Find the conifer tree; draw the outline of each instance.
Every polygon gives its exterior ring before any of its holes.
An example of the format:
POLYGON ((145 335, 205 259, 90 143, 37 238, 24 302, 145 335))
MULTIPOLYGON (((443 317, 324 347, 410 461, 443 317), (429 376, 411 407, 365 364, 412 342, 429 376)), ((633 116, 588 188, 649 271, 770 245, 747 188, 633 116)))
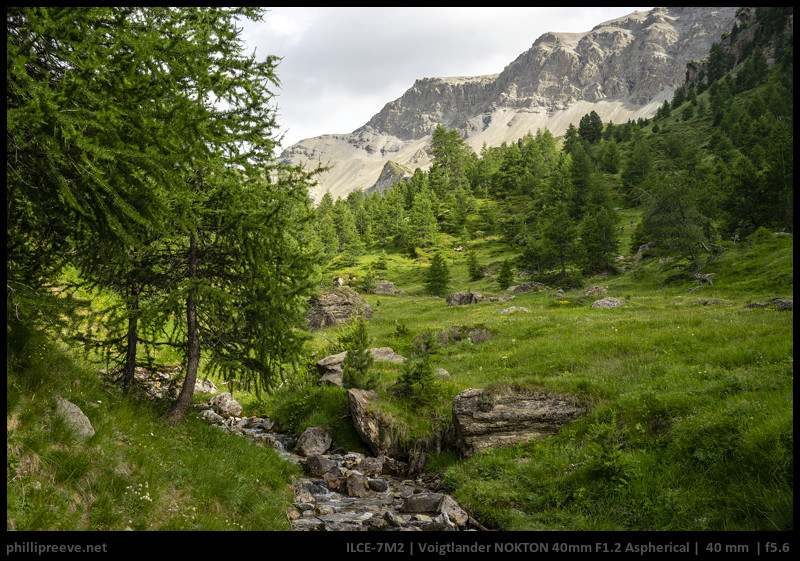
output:
POLYGON ((476 254, 473 250, 470 250, 467 255, 467 263, 470 279, 470 280, 475 281, 479 280, 483 278, 484 274, 483 268, 479 265, 476 254))
POLYGON ((504 290, 510 286, 513 281, 513 274, 511 266, 509 260, 504 260, 500 270, 496 279, 499 287, 504 290))
POLYGON ((446 261, 440 252, 436 252, 433 257, 430 265, 426 273, 425 280, 426 289, 428 293, 437 296, 444 296, 449 288, 450 278, 450 273, 446 261))
POLYGON ((372 370, 374 358, 370 350, 371 342, 366 321, 362 313, 347 329, 339 342, 347 353, 343 365, 343 384, 345 388, 375 389, 378 382, 378 374, 372 370))

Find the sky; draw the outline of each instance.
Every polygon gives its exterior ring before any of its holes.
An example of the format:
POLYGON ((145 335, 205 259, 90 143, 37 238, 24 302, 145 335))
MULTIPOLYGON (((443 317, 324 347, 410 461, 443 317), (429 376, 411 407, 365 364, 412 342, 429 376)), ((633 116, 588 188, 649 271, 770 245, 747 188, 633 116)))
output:
POLYGON ((243 21, 243 37, 248 55, 254 50, 259 60, 273 54, 283 58, 276 69, 280 86, 274 90, 283 149, 303 139, 326 134, 350 133, 363 125, 389 102, 399 98, 419 78, 497 74, 531 46, 545 32, 585 32, 602 22, 629 14, 636 10, 647 11, 650 7, 457 7, 279 7, 270 8, 262 22, 243 21))

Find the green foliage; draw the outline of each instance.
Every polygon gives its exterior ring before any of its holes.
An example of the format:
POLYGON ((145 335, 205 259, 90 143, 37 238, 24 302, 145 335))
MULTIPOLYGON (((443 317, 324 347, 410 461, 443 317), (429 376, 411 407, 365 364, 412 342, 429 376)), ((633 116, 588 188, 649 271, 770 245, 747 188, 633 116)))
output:
POLYGON ((481 267, 477 259, 477 257, 474 251, 470 250, 467 254, 467 263, 469 274, 470 280, 475 281, 482 279, 484 275, 483 267, 481 267))
POLYGON ((339 344, 347 353, 343 365, 343 383, 345 388, 352 388, 373 389, 377 386, 379 379, 377 373, 373 369, 374 359, 370 351, 371 345, 371 339, 368 332, 366 319, 361 314, 339 339, 339 344))
POLYGON ((512 283, 514 279, 513 272, 509 260, 505 260, 501 266, 500 270, 497 276, 497 281, 499 288, 504 289, 508 288, 512 283))
POLYGON ((428 293, 437 296, 443 296, 448 292, 450 281, 450 272, 444 257, 440 252, 436 252, 433 257, 430 265, 426 273, 425 280, 426 289, 428 293))

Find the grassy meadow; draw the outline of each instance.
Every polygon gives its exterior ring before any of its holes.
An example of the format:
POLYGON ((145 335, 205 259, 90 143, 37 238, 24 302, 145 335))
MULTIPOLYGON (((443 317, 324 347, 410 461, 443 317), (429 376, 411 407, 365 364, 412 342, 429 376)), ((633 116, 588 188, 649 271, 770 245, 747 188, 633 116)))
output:
MULTIPOLYGON (((449 425, 453 396, 467 388, 534 387, 573 395, 587 406, 588 413, 549 439, 481 453, 467 460, 452 450, 429 454, 427 469, 439 473, 452 496, 486 527, 504 530, 785 530, 793 528, 793 312, 746 305, 793 296, 792 236, 762 236, 730 245, 707 266, 715 284, 700 287, 680 261, 662 262, 646 259, 624 274, 585 279, 584 287, 553 297, 554 290, 522 294, 511 300, 453 307, 424 293, 424 272, 434 250, 421 251, 415 259, 390 252, 382 275, 404 293, 393 295, 364 294, 376 314, 367 324, 373 346, 388 346, 408 357, 418 334, 462 326, 490 330, 492 339, 476 344, 464 339, 440 346, 431 358, 432 366, 449 372, 426 390, 424 405, 395 396, 392 389, 402 372, 402 365, 377 362, 379 407, 396 418, 398 435, 411 441, 431 438, 434 424, 449 425), (582 295, 589 286, 604 286, 626 305, 609 311, 589 308, 598 297, 582 295), (498 313, 509 306, 527 307, 531 312, 498 313)), ((211 428, 193 413, 176 428, 159 419, 167 404, 129 400, 97 374, 101 366, 72 352, 67 344, 41 334, 15 330, 7 341, 7 529, 25 530, 288 530, 286 515, 291 499, 287 486, 298 469, 269 450, 211 428), (91 419, 96 432, 85 444, 77 441, 54 413, 53 394, 57 392, 78 405, 91 419)), ((299 434, 306 426, 332 425, 337 448, 366 452, 347 419, 345 389, 317 386, 312 364, 333 351, 346 328, 338 327, 315 332, 308 344, 307 366, 270 396, 234 392, 246 414, 270 415, 285 430, 299 434)), ((451 290, 501 295, 493 276, 469 282, 465 254, 454 240, 442 235, 439 242, 451 269, 451 290)), ((491 238, 473 240, 472 247, 484 267, 493 268, 512 256, 507 246, 491 238)), ((350 268, 334 264, 325 275, 361 278, 381 253, 376 248, 350 268)))

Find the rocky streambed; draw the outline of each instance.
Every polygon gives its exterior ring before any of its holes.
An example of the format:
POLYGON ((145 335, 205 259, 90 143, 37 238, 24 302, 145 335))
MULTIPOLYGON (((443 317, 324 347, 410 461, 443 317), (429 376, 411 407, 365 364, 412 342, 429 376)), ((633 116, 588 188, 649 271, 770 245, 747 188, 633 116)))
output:
POLYGON ((319 435, 295 437, 272 432, 273 425, 269 419, 254 417, 222 417, 209 408, 200 414, 217 427, 230 433, 251 438, 258 444, 273 446, 285 459, 301 466, 305 476, 293 481, 294 505, 287 515, 294 530, 301 531, 459 531, 484 528, 472 518, 448 495, 441 491, 441 480, 430 474, 407 476, 407 464, 386 456, 368 456, 359 453, 336 450, 320 452, 319 435))

